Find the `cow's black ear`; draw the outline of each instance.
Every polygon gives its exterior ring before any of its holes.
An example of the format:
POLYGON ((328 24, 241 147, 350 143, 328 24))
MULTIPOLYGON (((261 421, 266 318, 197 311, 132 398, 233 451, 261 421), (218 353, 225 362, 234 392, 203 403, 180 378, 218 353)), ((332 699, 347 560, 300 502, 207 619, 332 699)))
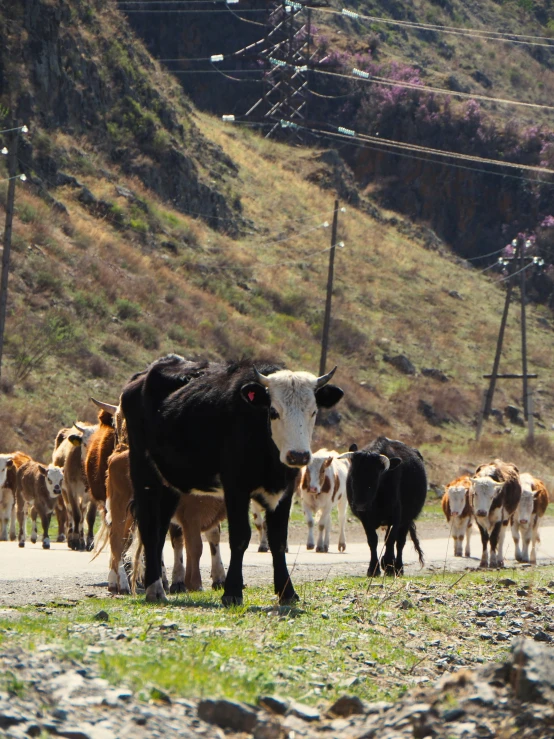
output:
POLYGON ((242 397, 247 403, 256 407, 264 407, 266 408, 270 406, 270 398, 267 389, 259 383, 249 383, 242 386, 240 391, 242 397))
POLYGON ((388 459, 390 463, 389 470, 387 471, 391 471, 395 469, 402 463, 402 459, 398 457, 392 457, 388 459))
POLYGON ((330 408, 340 401, 344 394, 343 390, 337 386, 333 385, 327 385, 316 391, 315 395, 317 404, 319 408, 330 408))
POLYGON ((358 450, 358 445, 355 443, 353 443, 349 448, 349 452, 357 452, 358 450))

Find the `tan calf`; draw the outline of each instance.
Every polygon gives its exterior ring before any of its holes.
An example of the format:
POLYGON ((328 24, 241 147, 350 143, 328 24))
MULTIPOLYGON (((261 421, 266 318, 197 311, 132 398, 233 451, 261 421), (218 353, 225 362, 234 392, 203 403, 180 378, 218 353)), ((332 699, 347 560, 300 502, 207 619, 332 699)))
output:
POLYGON ((338 548, 339 552, 345 551, 346 546, 345 535, 346 509, 347 505, 346 482, 350 465, 350 459, 338 459, 339 452, 322 449, 313 454, 311 463, 303 469, 300 485, 300 492, 305 516, 308 527, 307 549, 314 549, 315 544, 313 531, 314 525, 314 515, 319 511, 317 552, 328 552, 330 535, 332 508, 337 504, 339 521, 339 535, 338 548))
POLYGON ((515 557, 517 561, 524 562, 536 563, 536 544, 540 542, 539 526, 549 503, 549 492, 542 481, 528 473, 522 473, 520 477, 522 492, 519 504, 511 519, 512 534, 516 550, 515 557), (523 546, 520 550, 520 533, 523 539, 523 546), (531 543, 531 552, 529 555, 529 547, 531 543))
POLYGON ((83 551, 93 549, 93 529, 97 511, 96 502, 91 498, 84 470, 83 462, 86 457, 89 442, 97 426, 78 422, 73 429, 62 429, 58 434, 56 440, 56 446, 53 453, 53 463, 59 466, 63 466, 64 476, 63 497, 68 516, 67 537, 68 545, 71 549, 83 551), (86 517, 87 524, 87 537, 85 543, 84 522, 86 517))
MULTIPOLYGON (((212 564, 212 588, 223 586, 225 574, 219 550, 220 534, 220 522, 225 518, 226 512, 223 500, 214 496, 189 494, 181 497, 172 521, 175 525, 170 528, 171 539, 174 550, 174 565, 170 593, 201 589, 200 559, 203 548, 201 532, 204 532, 210 545, 212 564), (183 560, 183 548, 187 553, 186 568, 183 560)), ((111 550, 110 571, 108 578, 110 592, 129 593, 131 588, 122 565, 122 558, 131 541, 134 523, 131 511, 133 492, 129 471, 128 448, 124 445, 118 445, 108 462, 106 516, 106 523, 111 550)))
POLYGON ((466 541, 464 556, 470 557, 470 539, 472 531, 472 514, 470 502, 471 480, 469 476, 465 475, 458 478, 445 486, 445 492, 442 498, 442 509, 447 521, 450 525, 452 537, 454 541, 454 556, 458 557, 462 556, 464 537, 466 541))
POLYGON ((26 539, 26 521, 27 509, 30 508, 33 525, 31 537, 32 544, 37 541, 37 513, 40 517, 43 529, 43 536, 42 545, 45 550, 51 548, 48 533, 51 517, 57 498, 62 494, 63 470, 53 465, 45 466, 30 459, 20 466, 17 472, 17 490, 16 494, 17 502, 17 515, 19 526, 19 546, 24 548, 26 539))
POLYGON ((16 513, 16 495, 17 471, 22 464, 30 460, 30 456, 18 451, 11 454, 4 454, 0 455, 0 541, 8 541, 8 527, 10 540, 14 541, 16 537, 16 529, 15 525, 16 513))

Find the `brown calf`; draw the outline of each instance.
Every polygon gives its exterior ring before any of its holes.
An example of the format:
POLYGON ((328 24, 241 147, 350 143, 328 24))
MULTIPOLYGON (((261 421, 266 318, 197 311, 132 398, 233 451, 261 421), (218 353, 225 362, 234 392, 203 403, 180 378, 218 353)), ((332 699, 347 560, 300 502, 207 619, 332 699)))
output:
POLYGON ((472 531, 472 514, 470 502, 471 482, 469 475, 465 475, 456 479, 445 486, 445 492, 442 498, 442 509, 447 521, 450 525, 454 544, 454 556, 458 557, 462 556, 464 538, 466 537, 465 556, 470 558, 470 539, 472 531))
POLYGON ((16 481, 17 471, 22 464, 30 460, 30 456, 18 451, 11 454, 4 454, 0 455, 0 541, 8 541, 8 526, 10 540, 15 540, 16 536, 15 522, 16 506, 16 481))
POLYGON ((103 507, 106 501, 106 478, 108 467, 108 459, 114 450, 116 441, 115 430, 113 424, 113 415, 103 409, 98 412, 98 428, 91 437, 84 465, 91 496, 95 502, 103 507))
POLYGON ((55 465, 45 466, 30 459, 18 468, 16 480, 17 515, 19 526, 19 546, 24 548, 26 537, 26 518, 27 508, 30 507, 33 526, 31 537, 32 544, 36 542, 37 536, 37 513, 40 517, 43 529, 43 538, 42 545, 45 550, 51 548, 48 533, 51 517, 57 498, 62 494, 63 470, 55 465))
MULTIPOLYGON (((200 532, 205 532, 210 545, 212 560, 212 587, 219 587, 223 585, 225 574, 219 551, 220 523, 226 516, 224 501, 211 495, 196 496, 191 494, 180 498, 179 504, 172 521, 170 532, 174 553, 174 566, 170 592, 182 592, 186 590, 198 590, 202 588, 202 583, 199 564, 203 546, 200 532), (183 543, 187 554, 186 569, 183 562, 183 543)), ((130 509, 133 497, 133 490, 130 477, 127 445, 118 445, 108 462, 106 514, 106 523, 111 550, 110 572, 108 578, 109 592, 129 593, 130 589, 127 577, 122 565, 122 558, 131 541, 134 523, 130 509)))

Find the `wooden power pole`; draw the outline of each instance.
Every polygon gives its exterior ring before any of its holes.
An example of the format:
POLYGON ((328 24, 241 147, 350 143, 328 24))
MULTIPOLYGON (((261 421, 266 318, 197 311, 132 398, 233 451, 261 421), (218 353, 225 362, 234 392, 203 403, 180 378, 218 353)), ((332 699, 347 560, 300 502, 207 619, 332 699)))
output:
POLYGON ((9 179, 3 244, 2 267, 0 282, 0 375, 1 377, 2 359, 3 355, 5 326, 8 292, 8 282, 10 262, 12 228, 14 209, 16 185, 17 151, 20 130, 18 129, 13 132, 12 139, 8 154, 9 158, 8 165, 9 179))
POLYGON ((337 240, 339 202, 337 198, 335 202, 332 228, 331 243, 328 272, 327 290, 323 330, 322 336, 321 353, 319 371, 320 376, 325 374, 330 328, 333 284, 334 274, 334 263, 337 240))

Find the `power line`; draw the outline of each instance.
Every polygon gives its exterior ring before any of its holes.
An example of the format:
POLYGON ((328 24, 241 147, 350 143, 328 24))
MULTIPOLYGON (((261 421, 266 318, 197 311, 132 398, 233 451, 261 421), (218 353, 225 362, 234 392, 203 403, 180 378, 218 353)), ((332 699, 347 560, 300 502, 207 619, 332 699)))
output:
POLYGON ((492 97, 476 93, 469 93, 430 86, 421 85, 404 81, 399 81, 389 78, 372 75, 361 70, 355 69, 350 75, 346 74, 318 69, 313 69, 315 73, 352 80, 352 79, 364 81, 392 87, 405 88, 423 92, 428 92, 484 101, 539 109, 554 110, 554 106, 536 103, 523 102, 518 100, 492 97))

